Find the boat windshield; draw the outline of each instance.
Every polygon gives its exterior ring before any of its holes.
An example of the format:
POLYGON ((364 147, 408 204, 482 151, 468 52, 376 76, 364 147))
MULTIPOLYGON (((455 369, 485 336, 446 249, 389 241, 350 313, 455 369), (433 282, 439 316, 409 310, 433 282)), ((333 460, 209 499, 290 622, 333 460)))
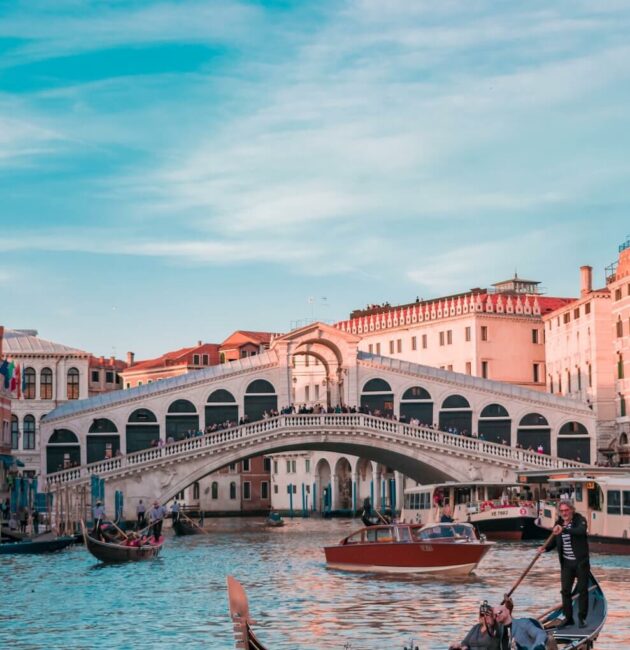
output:
POLYGON ((474 530, 471 526, 463 524, 453 524, 444 523, 427 527, 420 529, 415 529, 413 532, 415 538, 422 541, 437 539, 450 539, 472 541, 475 539, 474 530))
POLYGON ((394 541, 394 530, 390 527, 374 527, 366 529, 367 542, 390 542, 394 541))

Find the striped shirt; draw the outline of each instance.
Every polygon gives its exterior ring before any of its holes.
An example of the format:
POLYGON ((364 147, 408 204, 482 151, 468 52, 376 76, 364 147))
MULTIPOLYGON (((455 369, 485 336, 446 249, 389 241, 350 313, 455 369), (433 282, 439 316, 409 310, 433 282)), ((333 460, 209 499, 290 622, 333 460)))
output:
MULTIPOLYGON (((564 559, 571 560, 576 560, 572 544, 571 535, 567 532, 562 532, 561 536, 562 542, 562 554, 564 559)), ((571 522, 564 526, 564 531, 572 526, 572 522, 571 522)))

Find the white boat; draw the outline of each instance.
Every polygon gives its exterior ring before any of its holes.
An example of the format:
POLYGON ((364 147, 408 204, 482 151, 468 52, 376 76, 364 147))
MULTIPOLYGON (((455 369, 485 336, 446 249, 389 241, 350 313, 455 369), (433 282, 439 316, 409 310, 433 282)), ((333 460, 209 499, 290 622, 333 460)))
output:
POLYGON ((506 540, 540 539, 546 533, 535 524, 539 515, 538 506, 529 490, 520 483, 499 483, 474 481, 465 483, 453 482, 419 486, 406 489, 404 493, 404 506, 400 518, 406 522, 427 524, 438 523, 446 512, 450 509, 450 516, 457 522, 466 522, 472 524, 489 539, 506 540))
POLYGON ((519 473, 519 480, 532 486, 541 496, 539 525, 548 532, 558 519, 558 506, 561 500, 568 499, 574 504, 576 511, 585 517, 588 523, 589 545, 593 550, 616 553, 630 553, 630 471, 605 468, 591 468, 587 470, 573 470, 553 472, 530 471, 519 473))

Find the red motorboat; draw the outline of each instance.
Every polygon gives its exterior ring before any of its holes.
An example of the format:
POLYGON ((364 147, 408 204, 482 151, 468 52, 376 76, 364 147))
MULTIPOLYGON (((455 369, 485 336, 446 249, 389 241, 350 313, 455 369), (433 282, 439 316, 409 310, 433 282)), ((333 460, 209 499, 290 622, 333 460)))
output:
POLYGON ((439 573, 453 575, 466 575, 472 572, 494 543, 478 537, 472 525, 459 523, 441 523, 425 526, 418 524, 397 524, 366 527, 343 539, 338 545, 325 547, 326 562, 329 568, 353 571, 400 573, 439 573))

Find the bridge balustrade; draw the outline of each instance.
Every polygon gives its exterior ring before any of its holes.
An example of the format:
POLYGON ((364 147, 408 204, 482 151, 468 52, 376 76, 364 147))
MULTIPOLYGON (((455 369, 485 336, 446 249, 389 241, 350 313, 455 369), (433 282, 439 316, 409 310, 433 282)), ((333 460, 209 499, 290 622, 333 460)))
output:
POLYGON ((225 445, 259 438, 271 433, 312 434, 325 429, 345 433, 351 431, 362 430, 401 440, 413 440, 452 452, 464 451, 482 458, 509 461, 514 465, 556 469, 580 466, 583 464, 496 443, 449 433, 422 426, 416 426, 376 416, 357 413, 351 414, 327 414, 297 414, 283 415, 186 439, 161 447, 155 447, 50 474, 45 478, 50 486, 88 480, 92 474, 111 475, 129 468, 154 464, 163 459, 178 457, 184 458, 208 449, 219 449, 225 445))

